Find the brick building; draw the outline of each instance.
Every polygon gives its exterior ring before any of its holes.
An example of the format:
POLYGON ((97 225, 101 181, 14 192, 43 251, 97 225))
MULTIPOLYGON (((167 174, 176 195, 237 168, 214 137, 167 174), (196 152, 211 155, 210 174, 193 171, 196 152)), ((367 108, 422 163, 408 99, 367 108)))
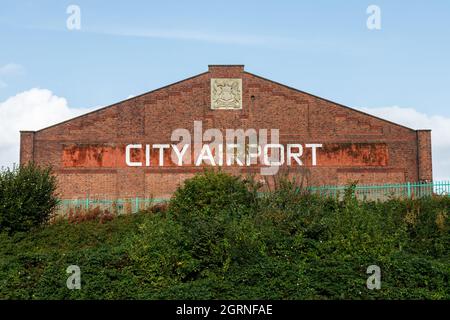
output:
MULTIPOLYGON (((279 129, 281 144, 296 143, 319 143, 323 146, 317 150, 317 166, 310 166, 311 150, 305 150, 305 167, 308 171, 308 184, 313 185, 341 185, 356 179, 362 184, 397 183, 432 180, 431 141, 431 130, 414 130, 364 113, 310 94, 288 87, 245 71, 242 65, 210 65, 208 71, 187 79, 52 126, 38 131, 21 131, 20 154, 20 163, 33 161, 41 165, 52 165, 57 175, 61 198, 66 199, 93 197, 123 198, 128 197, 168 197, 183 180, 204 169, 200 166, 178 166, 168 160, 164 166, 145 165, 144 150, 135 149, 132 157, 143 161, 143 166, 127 166, 125 159, 125 146, 131 144, 170 144, 172 131, 181 127, 192 131, 194 121, 202 121, 203 130, 210 128, 226 129, 230 128, 279 129)), ((235 165, 224 169, 234 173, 255 172, 255 168, 235 165)), ((158 154, 152 154, 151 161, 158 161, 158 154)), ((170 158, 166 151, 162 153, 165 160, 170 158)))

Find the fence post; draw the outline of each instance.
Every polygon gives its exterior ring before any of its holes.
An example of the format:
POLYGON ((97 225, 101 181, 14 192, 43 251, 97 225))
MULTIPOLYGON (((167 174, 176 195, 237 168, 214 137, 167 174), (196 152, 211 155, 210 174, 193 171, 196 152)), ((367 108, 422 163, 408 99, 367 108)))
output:
POLYGON ((411 198, 411 183, 409 182, 407 182, 407 194, 408 198, 411 198))
POLYGON ((135 212, 133 213, 137 213, 139 210, 139 197, 136 197, 136 205, 135 212))
POLYGON ((86 200, 86 210, 89 210, 89 195, 88 193, 86 200))

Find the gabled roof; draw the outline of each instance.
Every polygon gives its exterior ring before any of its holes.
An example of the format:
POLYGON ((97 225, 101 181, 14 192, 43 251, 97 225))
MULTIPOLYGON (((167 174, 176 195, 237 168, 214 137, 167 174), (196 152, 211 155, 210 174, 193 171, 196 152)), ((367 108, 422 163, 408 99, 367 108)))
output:
MULTIPOLYGON (((267 81, 277 85, 302 94, 310 96, 323 101, 361 114, 365 116, 373 118, 399 127, 413 131, 417 131, 416 130, 394 122, 375 116, 353 108, 347 106, 312 94, 280 83, 246 71, 242 71, 247 74, 265 81, 267 81)), ((52 125, 41 129, 34 132, 39 132, 61 125, 74 120, 85 116, 91 114, 107 109, 131 100, 153 93, 166 89, 170 87, 181 83, 187 81, 191 80, 209 73, 211 71, 207 71, 196 75, 176 82, 141 94, 121 101, 115 103, 92 111, 67 120, 52 125)), ((209 65, 209 67, 242 67, 243 70, 244 65, 209 65)), ((23 132, 28 132, 26 131, 20 131, 23 132)))

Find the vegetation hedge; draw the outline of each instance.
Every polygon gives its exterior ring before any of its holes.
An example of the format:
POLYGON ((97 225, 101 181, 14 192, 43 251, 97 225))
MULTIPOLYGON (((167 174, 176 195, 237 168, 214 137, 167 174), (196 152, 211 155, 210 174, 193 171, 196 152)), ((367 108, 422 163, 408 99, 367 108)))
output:
POLYGON ((178 190, 167 209, 122 216, 106 221, 96 219, 77 223, 62 219, 52 224, 27 232, 18 232, 11 235, 5 232, 0 235, 0 298, 7 299, 450 299, 450 218, 450 197, 431 197, 420 199, 393 199, 383 202, 358 201, 349 189, 342 200, 321 197, 298 191, 292 184, 282 183, 278 189, 257 198, 254 185, 247 179, 231 177, 223 173, 207 172, 188 181, 178 190), (66 267, 75 264, 81 268, 81 290, 69 290, 66 286, 66 267), (381 290, 370 290, 366 287, 367 269, 371 264, 381 267, 381 290))

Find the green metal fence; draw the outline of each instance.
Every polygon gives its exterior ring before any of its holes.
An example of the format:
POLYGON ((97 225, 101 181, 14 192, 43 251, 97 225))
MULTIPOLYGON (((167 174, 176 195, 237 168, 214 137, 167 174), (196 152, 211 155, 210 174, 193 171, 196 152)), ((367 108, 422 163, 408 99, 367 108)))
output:
MULTIPOLYGON (((386 200, 393 197, 408 198, 420 198, 425 196, 438 195, 450 195, 450 181, 440 181, 438 182, 421 182, 398 184, 370 185, 359 185, 355 186, 355 194, 357 198, 369 200, 386 200)), ((326 196, 338 197, 342 197, 345 192, 345 190, 349 186, 322 186, 318 187, 309 187, 310 192, 326 196)))
MULTIPOLYGON (((414 183, 375 185, 357 185, 355 188, 355 194, 359 199, 366 200, 386 200, 393 197, 408 198, 417 198, 434 195, 445 195, 450 196, 450 181, 434 182, 424 183, 420 182, 414 183)), ((60 213, 66 214, 71 211, 92 209, 97 207, 103 210, 107 210, 113 213, 121 214, 128 213, 134 213, 159 203, 167 202, 168 199, 161 198, 157 199, 153 198, 144 198, 108 199, 104 199, 92 196, 81 199, 61 199, 58 211, 60 213)), ((318 187, 309 187, 310 192, 319 194, 324 196, 339 197, 343 196, 348 186, 322 186, 318 187)))
POLYGON ((163 203, 168 201, 168 199, 158 198, 141 198, 137 197, 133 198, 109 199, 88 196, 83 199, 61 199, 57 211, 59 213, 66 213, 81 211, 86 211, 90 209, 98 208, 102 210, 107 210, 112 213, 118 214, 135 213, 159 203, 163 203))

